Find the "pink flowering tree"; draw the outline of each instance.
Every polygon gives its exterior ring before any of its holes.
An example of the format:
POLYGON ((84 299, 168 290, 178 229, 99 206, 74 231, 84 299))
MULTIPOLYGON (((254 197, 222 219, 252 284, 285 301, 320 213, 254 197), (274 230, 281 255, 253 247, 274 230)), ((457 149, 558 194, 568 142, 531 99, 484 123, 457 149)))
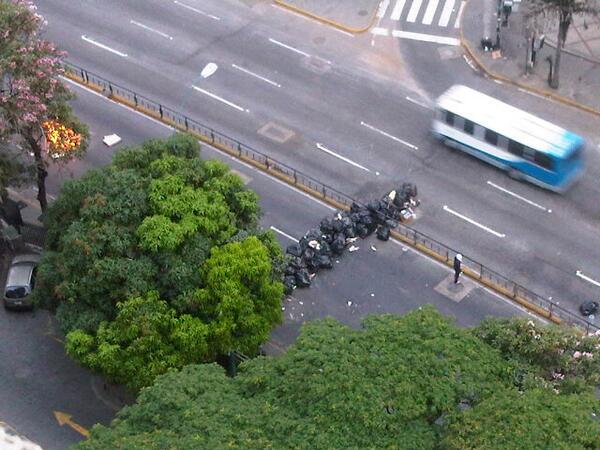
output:
POLYGON ((52 43, 38 38, 39 29, 44 25, 44 19, 36 12, 36 8, 31 2, 22 0, 9 0, 0 2, 0 78, 2 82, 2 91, 0 95, 0 138, 19 140, 24 153, 33 155, 38 191, 38 198, 42 211, 46 211, 47 205, 45 184, 48 164, 53 161, 64 163, 75 157, 81 156, 87 147, 89 133, 86 125, 80 122, 73 114, 68 102, 74 97, 58 77, 64 72, 60 63, 65 54, 57 49, 52 43), (57 121, 81 136, 78 146, 60 154, 60 158, 56 159, 57 153, 48 147, 43 125, 48 120, 57 121))

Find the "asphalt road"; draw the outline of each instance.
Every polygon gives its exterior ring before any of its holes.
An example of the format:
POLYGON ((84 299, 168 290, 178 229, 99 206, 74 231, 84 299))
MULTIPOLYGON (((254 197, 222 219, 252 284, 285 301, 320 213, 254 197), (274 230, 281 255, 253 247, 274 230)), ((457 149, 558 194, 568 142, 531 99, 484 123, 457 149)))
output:
MULTIPOLYGON (((527 315, 512 304, 468 280, 456 289, 451 283, 451 273, 448 268, 393 242, 382 242, 371 238, 357 243, 359 250, 340 257, 333 270, 319 273, 311 288, 297 291, 284 304, 285 323, 273 332, 273 339, 265 348, 268 353, 279 353, 281 349, 293 342, 303 321, 330 315, 352 326, 359 326, 361 318, 370 313, 403 313, 425 304, 432 304, 445 314, 455 317, 458 324, 466 326, 475 324, 487 315, 502 316, 527 315)), ((0 351, 3 363, 0 369, 0 419, 46 449, 61 449, 80 440, 81 436, 68 426, 59 427, 53 415, 53 410, 71 414, 74 422, 87 429, 97 422, 108 423, 114 415, 114 408, 122 399, 112 395, 115 391, 103 391, 103 381, 78 367, 66 356, 53 320, 45 311, 17 314, 0 310, 0 338, 4 344, 0 351)), ((153 137, 166 137, 173 131, 155 121, 88 91, 72 86, 78 97, 74 102, 75 113, 91 127, 91 146, 84 160, 71 162, 67 167, 52 166, 47 184, 50 194, 57 195, 63 182, 109 162, 115 150, 126 145, 134 145, 153 137), (115 147, 109 149, 101 142, 104 135, 117 133, 123 141, 115 147)), ((206 157, 217 157, 229 163, 260 196, 263 211, 262 226, 274 229, 285 247, 333 211, 330 207, 262 173, 204 145, 201 153, 206 157)))
MULTIPOLYGON (((49 22, 45 36, 70 52, 69 60, 118 83, 183 112, 361 200, 388 190, 406 179, 417 183, 424 203, 415 227, 537 292, 575 310, 580 301, 597 296, 599 287, 575 275, 578 270, 593 280, 600 280, 598 224, 598 177, 600 173, 596 120, 572 109, 484 80, 447 46, 365 34, 353 37, 279 9, 267 1, 206 0, 125 2, 114 0, 71 2, 63 0, 39 0, 39 8, 49 22), (453 83, 467 84, 582 134, 589 142, 586 177, 564 197, 512 180, 493 167, 439 145, 429 134, 431 100, 453 83), (199 75, 209 61, 219 65, 217 72, 205 79, 199 75), (277 135, 265 136, 264 127, 283 127, 277 135), (488 229, 477 227, 464 216, 488 229)), ((386 29, 398 26, 386 16, 377 25, 386 29)))

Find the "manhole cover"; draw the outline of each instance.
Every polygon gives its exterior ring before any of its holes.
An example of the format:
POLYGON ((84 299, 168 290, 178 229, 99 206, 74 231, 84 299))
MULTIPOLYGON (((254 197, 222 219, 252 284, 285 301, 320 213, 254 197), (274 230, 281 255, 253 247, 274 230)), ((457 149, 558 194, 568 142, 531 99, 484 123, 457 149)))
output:
POLYGON ((256 132, 261 135, 266 137, 269 139, 279 143, 283 143, 285 142, 295 135, 295 132, 289 129, 277 124, 273 122, 269 122, 262 127, 256 132))
POLYGON ((368 11, 364 10, 360 10, 358 13, 359 16, 366 16, 368 13, 368 11))
POLYGON ((331 63, 327 60, 324 59, 317 56, 311 56, 306 58, 305 58, 303 62, 309 70, 321 74, 328 72, 331 68, 331 63))

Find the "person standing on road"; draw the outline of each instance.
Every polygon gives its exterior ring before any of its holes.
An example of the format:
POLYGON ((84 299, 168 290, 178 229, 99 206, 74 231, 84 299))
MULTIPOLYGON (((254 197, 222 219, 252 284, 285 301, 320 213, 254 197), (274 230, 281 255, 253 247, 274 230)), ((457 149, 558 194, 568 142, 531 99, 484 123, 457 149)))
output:
POLYGON ((462 254, 459 253, 455 256, 453 265, 454 269, 454 284, 458 284, 460 283, 459 278, 462 272, 462 267, 461 269, 462 263, 462 254))

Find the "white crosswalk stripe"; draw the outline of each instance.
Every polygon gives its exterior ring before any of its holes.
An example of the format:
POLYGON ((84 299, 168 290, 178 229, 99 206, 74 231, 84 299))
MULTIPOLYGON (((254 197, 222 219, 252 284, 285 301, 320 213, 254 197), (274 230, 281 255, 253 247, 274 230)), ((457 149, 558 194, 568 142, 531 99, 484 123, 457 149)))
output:
POLYGON ((415 22, 422 4, 422 0, 413 0, 407 17, 405 21, 413 23, 415 22))
POLYGON ((455 0, 446 0, 439 20, 438 25, 438 26, 442 27, 446 27, 448 25, 451 15, 453 11, 455 0))
POLYGON ((377 17, 379 18, 383 18, 385 15, 385 14, 390 2, 390 0, 384 0, 380 3, 379 8, 377 13, 377 17))
POLYGON ((457 13, 456 20, 454 26, 454 28, 459 28, 460 26, 460 22, 464 8, 466 4, 466 0, 463 0, 461 3, 458 14, 457 13))
POLYGON ((419 24, 436 27, 449 27, 452 19, 454 28, 460 27, 460 17, 467 0, 382 0, 377 11, 377 17, 383 20, 389 13, 389 19, 396 22, 404 22, 417 25, 419 24), (438 22, 433 22, 438 16, 440 10, 438 22), (425 8, 422 7, 425 1, 427 3, 425 8), (408 2, 408 8, 405 8, 408 2), (409 10, 405 13, 405 9, 409 10), (421 12, 422 8, 425 11, 421 12))
POLYGON ((390 15, 391 20, 398 21, 400 18, 406 2, 406 0, 397 0, 397 1, 392 11, 391 16, 390 15))
POLYGON ((438 6, 439 2, 439 0, 429 0, 425 13, 423 17, 422 23, 426 25, 431 25, 432 21, 433 23, 433 18, 438 6))

